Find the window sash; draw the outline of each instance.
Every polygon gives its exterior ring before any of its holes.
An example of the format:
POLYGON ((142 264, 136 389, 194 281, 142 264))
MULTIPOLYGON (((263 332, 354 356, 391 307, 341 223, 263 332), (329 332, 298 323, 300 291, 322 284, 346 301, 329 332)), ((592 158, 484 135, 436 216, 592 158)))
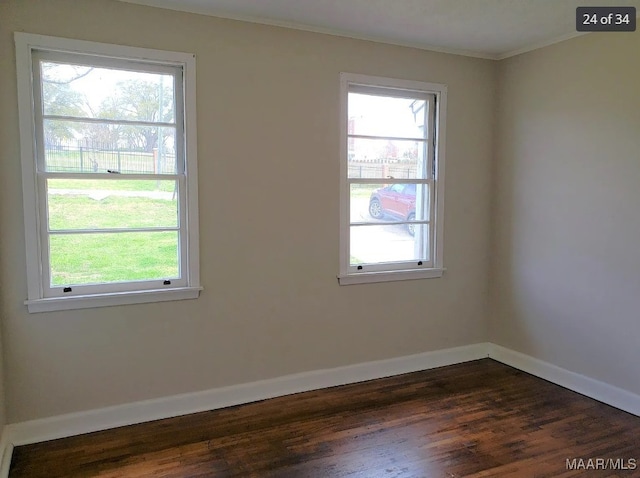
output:
POLYGON ((54 120, 81 123, 87 123, 108 124, 118 126, 136 126, 153 127, 176 128, 178 124, 171 122, 159 122, 135 120, 101 118, 74 116, 54 115, 42 114, 42 120, 54 120))
MULTIPOLYGON (((199 229, 198 220, 196 62, 194 54, 87 41, 19 32, 14 32, 15 43, 20 151, 22 175, 23 205, 27 275, 27 298, 24 302, 30 313, 190 299, 198 298, 201 288, 199 278, 199 229), (38 112, 34 101, 38 83, 34 81, 34 56, 46 54, 59 59, 63 63, 85 64, 150 73, 178 72, 174 81, 176 162, 182 166, 177 173, 184 174, 180 186, 180 220, 186 231, 180 245, 180 263, 183 285, 177 284, 174 279, 170 285, 142 282, 132 282, 113 286, 108 284, 85 288, 86 295, 46 297, 43 290, 43 270, 46 266, 41 262, 42 241, 42 184, 36 160, 43 157, 38 154, 38 145, 35 116, 38 112), (130 286, 130 290, 113 292, 115 286, 122 290, 124 285, 130 286)), ((149 179, 148 175, 128 175, 127 179, 149 179)), ((104 178, 108 174, 93 173, 90 179, 104 178)), ((58 175, 52 172, 51 177, 69 177, 64 173, 58 175)), ((170 179, 164 175, 161 179, 170 179)))
POLYGON ((350 275, 372 273, 390 271, 401 271, 412 270, 429 269, 434 267, 434 263, 433 258, 429 260, 415 260, 381 263, 350 265, 348 269, 350 275), (361 265, 362 269, 358 269, 361 265))
POLYGON ((422 90, 380 85, 366 84, 354 82, 349 82, 348 88, 350 93, 362 94, 372 96, 378 96, 394 98, 399 98, 421 100, 427 100, 434 95, 433 93, 422 90))
MULTIPOLYGON (((32 51, 31 56, 34 62, 38 62, 42 61, 61 64, 70 64, 80 66, 85 66, 146 73, 166 74, 170 75, 175 73, 177 68, 181 68, 179 64, 173 65, 169 62, 165 60, 156 61, 149 59, 141 60, 130 58, 102 55, 90 53, 55 51, 54 49, 34 48, 32 51)), ((176 87, 176 92, 179 91, 176 87)))
POLYGON ((347 178, 347 216, 349 222, 349 226, 384 225, 417 224, 434 224, 435 212, 433 205, 435 202, 435 181, 432 179, 425 179, 421 180, 413 179, 391 179, 347 178), (427 200, 430 207, 427 215, 429 219, 421 220, 406 220, 383 222, 355 222, 350 220, 351 214, 350 186, 353 184, 377 184, 381 185, 402 184, 429 185, 429 197, 427 200))
POLYGON ((40 286, 43 298, 60 297, 181 287, 188 286, 187 263, 188 239, 186 208, 186 176, 185 159, 183 77, 181 67, 161 64, 152 64, 132 60, 97 57, 88 55, 43 51, 33 51, 31 68, 33 77, 32 93, 34 101, 36 186, 38 193, 38 214, 41 273, 40 278, 40 286), (51 285, 52 267, 50 253, 50 237, 63 234, 115 234, 119 232, 144 233, 146 229, 129 229, 120 231, 101 229, 50 231, 47 213, 48 209, 47 178, 83 179, 113 181, 124 180, 131 181, 149 179, 177 181, 178 219, 178 227, 170 228, 148 228, 148 232, 178 231, 178 277, 136 281, 106 282, 102 283, 61 286, 51 285), (148 73, 160 73, 172 75, 174 83, 174 99, 175 123, 136 121, 71 116, 45 115, 42 93, 41 61, 63 64, 73 64, 148 73), (62 173, 48 172, 46 166, 44 127, 44 119, 60 119, 78 122, 120 125, 135 125, 155 127, 167 127, 175 129, 175 149, 177 174, 138 174, 132 173, 122 174, 71 172, 62 173), (72 288, 70 292, 63 292, 68 287, 72 288), (170 280, 170 284, 165 284, 165 280, 170 280))
MULTIPOLYGON (((186 168, 184 127, 185 123, 184 110, 184 96, 183 67, 178 65, 174 66, 158 63, 149 63, 128 59, 101 57, 91 55, 57 52, 41 50, 33 50, 31 56, 32 90, 33 97, 36 147, 36 165, 37 171, 46 171, 46 160, 44 146, 44 119, 58 119, 77 122, 104 124, 175 128, 176 169, 178 174, 183 173, 186 168), (46 62, 65 64, 73 64, 91 67, 100 67, 146 73, 162 73, 173 77, 174 87, 174 110, 175 122, 162 122, 127 120, 123 118, 98 118, 74 116, 44 115, 43 84, 40 64, 46 62)), ((135 176, 134 172, 127 175, 135 176)))
POLYGON ((348 139, 369 139, 374 140, 409 141, 421 142, 423 143, 427 141, 427 138, 423 137, 413 137, 391 136, 370 135, 364 134, 354 134, 348 133, 347 136, 348 139))
POLYGON ((182 230, 186 222, 186 213, 184 205, 186 200, 186 178, 184 174, 178 175, 149 174, 143 175, 110 174, 92 173, 59 173, 37 172, 39 196, 41 203, 40 208, 43 216, 46 220, 46 231, 50 234, 97 233, 106 232, 137 232, 174 231, 182 230), (48 179, 64 179, 115 182, 121 181, 132 182, 153 180, 164 181, 176 181, 176 196, 178 209, 177 226, 164 226, 140 228, 98 228, 76 229, 57 229, 51 230, 47 216, 49 195, 48 184, 48 179))
POLYGON ((65 293, 64 291, 65 287, 51 287, 43 297, 45 299, 68 297, 81 297, 100 294, 124 293, 128 292, 147 291, 158 291, 186 287, 188 283, 183 279, 179 279, 169 278, 170 284, 165 285, 163 280, 147 280, 120 282, 94 284, 80 285, 70 285, 71 292, 65 293))
MULTIPOLYGON (((393 136, 346 134, 347 139, 354 138, 392 140, 409 140, 423 143, 426 179, 408 179, 382 178, 377 180, 373 178, 347 178, 346 183, 348 198, 351 184, 429 184, 429 198, 423 199, 423 207, 429 204, 428 220, 399 221, 376 223, 353 222, 349 219, 348 227, 350 232, 345 237, 347 246, 349 259, 347 270, 351 273, 373 272, 412 269, 416 267, 433 267, 433 227, 429 227, 429 237, 421 239, 421 244, 416 246, 420 249, 424 249, 427 242, 429 260, 364 263, 354 265, 350 264, 351 248, 351 236, 350 231, 352 226, 362 227, 387 225, 418 224, 433 224, 434 215, 435 191, 433 175, 433 148, 426 138, 433 137, 432 127, 434 118, 430 118, 428 114, 433 108, 434 97, 431 93, 393 89, 385 87, 358 85, 349 84, 347 94, 347 98, 350 93, 361 93, 378 96, 421 100, 425 101, 424 115, 423 120, 426 126, 422 137, 408 138, 393 136)), ((347 217, 351 218, 351 201, 347 199, 347 217)))
POLYGON ((442 186, 438 175, 444 175, 444 165, 436 164, 436 159, 444 149, 438 142, 444 140, 444 134, 440 135, 437 125, 445 118, 436 106, 442 102, 442 106, 446 105, 446 86, 440 85, 348 74, 342 73, 341 78, 341 153, 341 228, 340 277, 356 277, 358 274, 424 270, 442 268, 442 221, 437 219, 442 216, 442 186), (402 138, 394 136, 353 134, 347 131, 349 93, 354 93, 389 97, 425 100, 423 121, 426 126, 423 137, 402 138), (355 138, 391 140, 407 140, 423 142, 425 146, 425 178, 349 178, 348 173, 348 148, 349 140, 355 138), (408 221, 373 222, 369 223, 355 221, 351 221, 351 203, 350 192, 352 184, 378 184, 382 185, 403 184, 429 185, 428 212, 428 219, 408 221), (362 263, 351 265, 351 228, 386 225, 400 225, 403 224, 428 225, 428 238, 423 239, 421 247, 427 242, 428 260, 415 260, 391 262, 362 263))
POLYGON ((135 175, 91 174, 93 173, 52 173, 38 172, 37 177, 37 183, 39 203, 40 261, 42 265, 40 285, 44 298, 68 296, 78 296, 101 293, 123 292, 147 289, 160 289, 170 287, 183 287, 188 285, 188 277, 185 268, 187 264, 188 239, 186 201, 186 175, 145 175, 143 179, 135 175), (177 181, 178 219, 178 227, 140 228, 121 229, 117 231, 100 228, 81 230, 60 230, 50 231, 47 214, 48 208, 47 179, 52 178, 88 179, 95 180, 98 175, 105 181, 132 181, 150 179, 167 180, 171 179, 177 181), (49 242, 50 236, 69 234, 116 234, 120 232, 142 233, 147 232, 162 232, 165 231, 178 231, 178 266, 179 278, 161 278, 143 281, 113 282, 108 282, 93 284, 74 284, 67 286, 51 286, 51 264, 49 242), (72 287, 72 292, 64 292, 64 287, 72 287), (170 280, 171 284, 165 285, 164 280, 170 280))

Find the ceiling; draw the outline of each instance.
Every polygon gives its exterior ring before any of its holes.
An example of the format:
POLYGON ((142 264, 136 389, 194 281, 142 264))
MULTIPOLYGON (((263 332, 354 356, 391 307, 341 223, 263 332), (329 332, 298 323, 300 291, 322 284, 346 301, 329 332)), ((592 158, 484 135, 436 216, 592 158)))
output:
POLYGON ((577 6, 634 6, 640 12, 640 0, 121 0, 127 2, 196 13, 377 41, 485 58, 501 59, 579 35, 575 29, 575 10, 577 6))

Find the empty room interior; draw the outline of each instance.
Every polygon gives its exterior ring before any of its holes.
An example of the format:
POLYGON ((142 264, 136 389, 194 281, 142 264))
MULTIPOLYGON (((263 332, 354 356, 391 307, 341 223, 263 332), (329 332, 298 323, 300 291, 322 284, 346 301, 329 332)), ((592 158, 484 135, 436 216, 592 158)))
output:
POLYGON ((339 477, 640 476, 640 33, 635 29, 637 0, 414 0, 341 2, 330 0, 0 0, 0 477, 230 476, 339 477))

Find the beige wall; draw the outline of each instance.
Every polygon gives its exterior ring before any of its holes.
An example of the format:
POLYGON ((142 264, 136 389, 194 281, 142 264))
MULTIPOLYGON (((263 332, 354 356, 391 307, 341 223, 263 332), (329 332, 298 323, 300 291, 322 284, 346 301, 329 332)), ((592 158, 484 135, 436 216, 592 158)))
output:
POLYGON ((640 32, 617 34, 590 34, 499 63, 499 120, 493 222, 492 319, 490 323, 490 339, 499 344, 636 393, 640 392, 640 211, 640 32))
MULTIPOLYGON (((4 362, 2 342, 2 338, 0 335, 0 437, 2 434, 5 426, 7 422, 6 415, 6 394, 4 378, 4 362)), ((0 324, 0 330, 1 328, 1 322, 0 324)), ((0 450, 0 454, 3 452, 0 450)))
POLYGON ((8 421, 14 422, 257 380, 293 373, 482 342, 487 339, 490 195, 490 172, 494 112, 495 62, 130 5, 110 0, 2 0, 0 8, 0 162, 1 271, 8 421), (22 216, 13 30, 145 47, 197 53, 202 282, 205 288, 200 300, 29 315, 22 302, 26 296, 25 258, 22 216), (445 278, 341 287, 337 286, 339 205, 338 124, 339 74, 344 71, 448 84, 447 164, 445 278))

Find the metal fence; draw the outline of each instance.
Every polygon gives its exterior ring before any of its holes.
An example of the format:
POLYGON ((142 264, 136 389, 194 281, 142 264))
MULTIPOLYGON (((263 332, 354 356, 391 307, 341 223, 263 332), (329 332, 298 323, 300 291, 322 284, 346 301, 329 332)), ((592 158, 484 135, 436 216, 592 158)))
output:
POLYGON ((160 156, 156 148, 151 152, 123 149, 114 144, 78 142, 76 143, 67 142, 63 143, 49 143, 45 145, 45 161, 48 172, 105 172, 109 170, 133 174, 176 174, 176 156, 172 150, 165 150, 160 156))

